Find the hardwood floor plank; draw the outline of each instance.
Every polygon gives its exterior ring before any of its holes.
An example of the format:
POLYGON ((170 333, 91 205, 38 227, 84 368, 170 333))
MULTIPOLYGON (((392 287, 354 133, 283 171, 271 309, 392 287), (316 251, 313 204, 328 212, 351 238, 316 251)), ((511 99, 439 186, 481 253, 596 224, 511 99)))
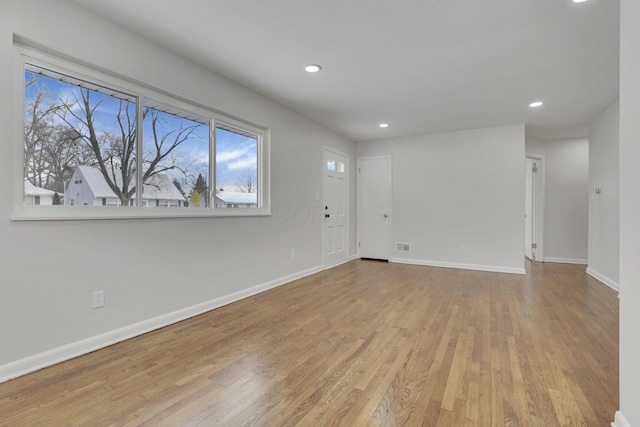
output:
POLYGON ((414 266, 357 260, 167 327, 8 382, 0 385, 0 426, 71 425, 112 426, 439 426, 608 426, 618 408, 618 299, 614 292, 585 274, 582 266, 526 262, 527 276, 414 266))

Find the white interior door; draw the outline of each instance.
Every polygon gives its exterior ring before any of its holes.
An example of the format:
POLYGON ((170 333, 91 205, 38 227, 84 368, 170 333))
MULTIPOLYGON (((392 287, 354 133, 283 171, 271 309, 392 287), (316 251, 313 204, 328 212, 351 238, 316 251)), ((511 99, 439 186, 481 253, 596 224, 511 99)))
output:
POLYGON ((360 257, 385 260, 389 259, 391 200, 391 157, 358 158, 358 252, 360 257))
POLYGON ((324 229, 323 249, 324 253, 324 268, 330 268, 347 261, 347 190, 348 164, 346 155, 329 149, 325 148, 323 159, 323 168, 324 172, 323 181, 324 221, 323 225, 324 229))
POLYGON ((535 247, 536 242, 535 225, 536 221, 535 217, 536 213, 536 177, 537 167, 536 160, 530 158, 526 158, 525 167, 525 249, 525 256, 531 260, 535 260, 535 247))

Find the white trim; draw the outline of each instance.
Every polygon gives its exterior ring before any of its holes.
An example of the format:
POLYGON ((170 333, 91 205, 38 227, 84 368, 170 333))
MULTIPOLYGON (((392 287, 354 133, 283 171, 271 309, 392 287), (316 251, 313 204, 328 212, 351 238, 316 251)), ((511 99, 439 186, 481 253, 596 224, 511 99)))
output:
POLYGON ((207 312, 307 276, 314 274, 323 270, 322 266, 318 266, 305 270, 218 298, 133 324, 95 336, 14 361, 0 366, 0 383, 91 352, 146 333, 181 321, 207 312))
POLYGON ((545 257, 543 261, 545 262, 556 263, 574 264, 583 265, 587 265, 589 260, 585 259, 575 259, 569 258, 549 257, 545 257))
POLYGON ((408 259, 400 258, 391 258, 389 262, 414 265, 450 268, 458 269, 505 273, 524 275, 526 275, 526 272, 524 268, 510 267, 498 266, 482 265, 468 264, 449 262, 425 260, 408 259))
MULTIPOLYGON (((271 211, 267 208, 226 209, 220 208, 216 209, 162 208, 149 208, 143 207, 139 209, 135 207, 83 206, 66 207, 62 206, 24 206, 20 205, 10 216, 10 221, 64 221, 87 220, 111 220, 134 219, 175 218, 202 218, 225 217, 271 217, 271 211)), ((18 204, 22 203, 21 199, 18 204)))
POLYGON ((536 260, 544 260, 544 237, 545 215, 545 157, 538 155, 526 153, 525 158, 535 159, 538 163, 538 171, 536 175, 535 195, 536 199, 536 206, 535 223, 537 249, 536 250, 536 260))
POLYGON ((334 268, 345 264, 354 260, 356 258, 352 258, 351 256, 348 256, 346 260, 340 262, 334 265, 332 265, 328 267, 322 267, 323 270, 329 270, 334 268))
POLYGON ((617 411, 615 415, 615 421, 611 423, 611 427, 632 427, 631 425, 622 414, 620 411, 617 411))
POLYGON ((360 258, 357 252, 356 253, 349 255, 348 261, 352 261, 360 258))
POLYGON ((619 284, 598 272, 594 270, 589 267, 586 268, 586 273, 589 275, 617 292, 619 292, 620 288, 619 284))

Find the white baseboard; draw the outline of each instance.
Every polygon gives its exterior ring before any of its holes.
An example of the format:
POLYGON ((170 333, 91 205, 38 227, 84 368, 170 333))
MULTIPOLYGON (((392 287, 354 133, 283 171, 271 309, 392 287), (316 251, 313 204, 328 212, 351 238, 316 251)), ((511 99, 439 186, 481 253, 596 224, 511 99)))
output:
POLYGON ((324 270, 322 266, 317 266, 243 290, 150 319, 53 349, 12 362, 0 366, 0 383, 91 352, 172 324, 204 313, 229 304, 324 270))
POLYGON ((323 270, 328 270, 334 268, 352 261, 353 260, 357 258, 355 257, 350 256, 345 260, 340 262, 334 265, 331 265, 327 267, 323 266, 323 270))
POLYGON ((632 427, 631 425, 625 418, 620 411, 617 411, 615 415, 615 421, 611 423, 611 427, 632 427))
POLYGON ((588 267, 586 269, 586 273, 617 292, 620 292, 620 288, 619 284, 605 276, 592 269, 588 267))
POLYGON ((588 261, 585 259, 576 259, 566 258, 550 257, 546 257, 542 260, 545 262, 556 263, 574 264, 583 265, 587 265, 588 261))
POLYGON ((424 260, 397 258, 392 258, 388 261, 395 263, 426 266, 450 268, 458 269, 505 273, 526 275, 524 267, 520 268, 484 265, 468 264, 448 262, 424 260))

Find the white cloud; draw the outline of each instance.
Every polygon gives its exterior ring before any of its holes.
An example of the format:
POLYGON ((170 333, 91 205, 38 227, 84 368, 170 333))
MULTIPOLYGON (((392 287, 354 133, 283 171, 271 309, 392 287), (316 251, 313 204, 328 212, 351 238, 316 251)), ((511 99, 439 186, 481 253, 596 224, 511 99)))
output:
POLYGON ((185 160, 185 162, 189 160, 190 160, 194 163, 199 164, 203 164, 208 165, 209 161, 209 154, 207 153, 201 153, 201 152, 190 156, 188 154, 187 156, 187 160, 185 160))
POLYGON ((216 161, 219 162, 224 162, 237 159, 244 155, 246 152, 246 150, 238 149, 235 150, 222 152, 216 154, 216 161))
POLYGON ((229 164, 228 167, 229 170, 235 170, 244 169, 252 167, 255 167, 257 163, 257 159, 254 157, 250 158, 248 158, 241 160, 239 160, 229 164))

